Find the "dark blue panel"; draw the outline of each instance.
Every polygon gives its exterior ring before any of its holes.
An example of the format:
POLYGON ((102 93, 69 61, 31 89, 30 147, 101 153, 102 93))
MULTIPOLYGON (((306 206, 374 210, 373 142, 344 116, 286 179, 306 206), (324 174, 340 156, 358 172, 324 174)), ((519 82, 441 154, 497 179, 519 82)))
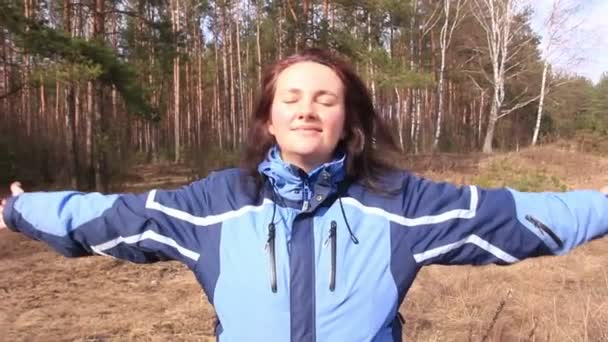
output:
POLYGON ((200 233, 201 237, 200 258, 194 269, 195 276, 203 288, 207 296, 210 303, 213 304, 214 293, 220 272, 220 249, 221 229, 219 225, 214 227, 205 229, 200 233))
POLYGON ((300 214, 295 220, 292 232, 290 260, 290 282, 291 286, 290 299, 291 327, 291 342, 308 342, 315 341, 315 279, 314 250, 313 220, 311 215, 300 214))
MULTIPOLYGON (((458 219, 450 220, 437 224, 420 226, 408 228, 412 233, 413 254, 415 254, 457 242, 474 234, 485 241, 520 260, 535 256, 552 254, 544 242, 518 221, 514 202, 509 192, 503 189, 497 190, 488 190, 478 189, 479 203, 474 217, 467 219, 458 219)), ((466 244, 461 247, 449 252, 424 261, 424 264, 469 264, 506 263, 494 255, 472 244, 466 244)))
POLYGON ((414 280, 420 268, 414 259, 411 249, 412 248, 410 243, 412 237, 408 229, 394 223, 391 223, 391 272, 398 291, 398 301, 397 310, 414 280))

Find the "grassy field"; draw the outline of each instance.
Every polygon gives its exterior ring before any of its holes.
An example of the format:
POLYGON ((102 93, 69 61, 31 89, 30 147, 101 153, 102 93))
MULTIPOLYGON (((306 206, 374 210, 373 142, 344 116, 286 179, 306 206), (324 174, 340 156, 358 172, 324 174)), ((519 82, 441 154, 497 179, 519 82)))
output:
MULTIPOLYGON (((0 341, 211 341, 214 318, 213 308, 208 304, 193 276, 186 268, 175 262, 141 266, 101 257, 64 259, 41 244, 4 230, 0 234, 0 341)), ((524 261, 514 266, 450 267, 433 266, 423 269, 400 309, 406 319, 405 339, 412 341, 608 341, 608 239, 594 241, 564 257, 547 257, 524 261)), ((432 179, 493 187, 506 185, 522 190, 559 190, 600 187, 608 184, 608 160, 591 153, 583 153, 568 144, 555 145, 488 157, 481 155, 452 155, 422 156, 412 160, 412 170, 432 179)), ((157 186, 170 187, 190 181, 189 171, 169 165, 142 166, 125 186, 130 190, 142 190, 157 186)))

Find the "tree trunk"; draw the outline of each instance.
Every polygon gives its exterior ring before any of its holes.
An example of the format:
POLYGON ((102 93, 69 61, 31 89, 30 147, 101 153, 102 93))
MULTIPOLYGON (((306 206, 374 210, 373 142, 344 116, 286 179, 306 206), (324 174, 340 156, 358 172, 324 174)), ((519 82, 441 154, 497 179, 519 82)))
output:
MULTIPOLYGON (((104 192, 108 190, 107 177, 107 147, 104 143, 107 139, 103 114, 104 110, 104 90, 99 80, 94 80, 93 85, 94 99, 93 103, 94 111, 94 123, 96 132, 95 137, 95 186, 96 190, 104 192)), ((103 44, 105 31, 105 0, 95 0, 95 8, 93 34, 93 38, 97 40, 100 44, 103 44)))
POLYGON ((374 71, 374 65, 372 57, 372 48, 371 25, 371 15, 369 11, 367 14, 368 45, 368 49, 369 59, 368 63, 370 82, 370 86, 372 95, 372 99, 375 106, 377 104, 374 71))
MULTIPOLYGON (((71 187, 75 189, 79 187, 78 180, 79 171, 78 160, 77 139, 75 122, 77 107, 77 98, 75 92, 75 86, 73 82, 69 81, 66 85, 64 92, 65 92, 64 121, 65 128, 66 168, 67 166, 69 180, 71 187)), ((72 8, 70 0, 63 0, 64 12, 64 31, 72 36, 74 32, 72 22, 73 18, 72 13, 72 8)), ((57 103, 59 103, 59 99, 57 99, 57 103)))
POLYGON ((245 120, 243 90, 244 92, 243 79, 243 70, 241 60, 240 37, 241 37, 240 26, 240 13, 237 6, 237 13, 235 21, 236 25, 236 38, 235 36, 237 50, 236 55, 237 57, 238 77, 239 109, 238 113, 239 117, 238 133, 237 146, 243 142, 243 124, 245 120))
POLYGON ((485 102, 485 91, 481 91, 480 96, 479 114, 478 116, 477 137, 478 147, 481 137, 482 131, 483 113, 485 105, 484 100, 485 102))
POLYGON ((415 121, 414 144, 414 154, 418 154, 419 152, 419 147, 420 141, 419 141, 421 121, 421 89, 415 89, 415 93, 414 97, 416 105, 415 116, 415 121))
POLYGON ((545 60, 543 68, 542 78, 541 85, 539 102, 536 121, 535 127, 532 140, 532 146, 535 146, 537 142, 539 134, 544 104, 546 85, 547 74, 548 70, 549 64, 547 60, 545 60))
POLYGON ((473 13, 486 35, 490 60, 492 67, 492 72, 491 81, 493 89, 492 101, 490 115, 488 122, 488 126, 482 150, 486 153, 491 153, 494 133, 496 122, 502 116, 503 106, 503 102, 505 98, 505 85, 507 69, 513 66, 507 66, 507 62, 514 58, 510 50, 514 34, 512 26, 514 22, 514 0, 505 0, 501 2, 496 2, 496 0, 475 0, 475 4, 481 13, 473 13))
POLYGON ((185 102, 186 108, 186 128, 183 132, 184 137, 183 141, 184 147, 191 147, 192 137, 193 132, 192 131, 192 125, 191 127, 192 120, 191 115, 192 117, 191 108, 192 101, 191 92, 192 87, 191 84, 192 80, 191 73, 191 61, 187 61, 185 64, 185 78, 186 76, 185 85, 185 89, 184 93, 186 94, 185 102))
POLYGON ((492 101, 490 115, 488 121, 488 125, 486 130, 486 134, 484 139, 484 143, 482 148, 482 152, 487 153, 492 153, 493 149, 493 140, 495 128, 496 123, 498 119, 498 112, 500 104, 495 94, 492 101))
POLYGON ((229 61, 229 81, 230 111, 232 135, 232 149, 236 151, 238 137, 237 136, 237 127, 238 123, 236 109, 234 78, 234 66, 233 61, 234 51, 233 37, 232 22, 230 22, 228 29, 228 37, 229 51, 228 55, 229 61))
MULTIPOLYGON (((231 113, 226 113, 226 104, 229 100, 230 92, 229 94, 230 89, 228 71, 228 61, 227 40, 226 15, 224 10, 221 15, 222 25, 221 23, 223 41, 222 44, 222 57, 223 79, 223 91, 222 102, 221 100, 223 110, 220 114, 219 120, 221 120, 224 130, 223 134, 227 134, 229 135, 231 126, 229 121, 231 113)), ((228 135, 227 146, 231 141, 228 135)), ((230 109, 228 107, 228 112, 230 109)))
POLYGON ((197 131, 196 138, 196 143, 197 147, 202 145, 201 144, 203 121, 203 86, 203 74, 202 70, 203 66, 202 60, 203 56, 203 50, 201 46, 201 41, 205 41, 201 30, 197 29, 196 31, 201 35, 197 41, 197 65, 198 63, 197 72, 197 108, 196 131, 197 131))
POLYGON ((66 154, 66 165, 71 187, 75 189, 78 188, 78 160, 76 134, 75 121, 76 105, 74 89, 69 84, 65 91, 65 116, 64 120, 65 130, 66 154))
POLYGON ((437 85, 438 101, 437 116, 436 120, 435 135, 433 145, 433 150, 437 150, 441 131, 441 124, 443 112, 444 92, 444 79, 446 59, 446 55, 448 43, 448 33, 450 22, 449 23, 450 15, 450 6, 451 0, 444 0, 444 23, 440 32, 440 67, 438 77, 438 87, 437 85))
POLYGON ((38 87, 39 97, 38 109, 37 114, 38 117, 34 121, 33 127, 33 131, 36 136, 40 135, 40 128, 44 125, 46 125, 46 132, 50 132, 50 130, 52 123, 52 118, 45 118, 46 104, 46 100, 44 82, 42 75, 40 75, 39 78, 40 83, 38 87))
POLYGON ((87 168, 87 188, 96 188, 95 179, 95 162, 93 140, 94 140, 93 133, 93 122, 94 118, 93 109, 93 81, 89 81, 87 84, 87 114, 85 118, 85 137, 87 168))
MULTIPOLYGON (((218 134, 217 138, 219 143, 219 148, 221 151, 224 147, 224 135, 222 113, 223 114, 221 96, 222 98, 223 93, 220 89, 220 82, 219 77, 220 73, 219 70, 215 72, 215 85, 214 89, 215 109, 215 113, 213 122, 215 122, 215 130, 218 134)), ((215 64, 219 69, 219 49, 218 45, 219 43, 217 39, 215 39, 214 44, 214 50, 215 64)), ((224 91, 226 89, 224 86, 224 91)))
MULTIPOLYGON (((415 59, 416 55, 414 34, 416 25, 416 21, 417 7, 418 0, 411 1, 413 8, 413 15, 410 21, 409 34, 409 45, 410 71, 414 72, 416 69, 415 59)), ((410 138, 414 147, 414 153, 417 153, 417 143, 416 139, 417 123, 417 116, 416 112, 418 99, 417 94, 417 90, 410 88, 408 91, 410 95, 409 96, 411 99, 410 105, 411 107, 410 111, 411 119, 410 134, 410 138)))
POLYGON ((1 82, 0 93, 2 96, 1 100, 2 106, 0 109, 0 120, 3 122, 9 122, 8 116, 9 110, 9 98, 7 95, 11 88, 9 78, 9 73, 10 71, 8 66, 10 60, 9 53, 6 51, 9 50, 8 45, 10 45, 10 41, 7 39, 6 34, 4 30, 0 30, 0 42, 2 49, 2 54, 0 59, 2 62, 2 72, 0 82, 1 82))
POLYGON ((278 58, 281 59, 283 58, 283 46, 284 42, 283 35, 283 27, 286 16, 285 13, 285 6, 284 1, 281 1, 282 4, 279 9, 278 30, 278 58))
MULTIPOLYGON (((261 86, 262 82, 262 71, 261 64, 262 66, 261 55, 260 34, 261 9, 260 11, 261 6, 258 3, 257 6, 256 29, 256 37, 257 59, 257 66, 258 82, 258 86, 261 86)), ((280 31, 280 27, 279 25, 279 29, 280 31)))
MULTIPOLYGON (((24 84, 23 90, 21 93, 21 105, 22 103, 21 113, 24 117, 24 120, 26 124, 26 134, 28 137, 32 135, 32 120, 31 105, 30 98, 31 100, 30 78, 30 73, 31 67, 30 62, 30 58, 28 54, 24 52, 22 55, 22 60, 24 68, 22 73, 21 84, 24 84)), ((30 0, 23 0, 24 10, 24 16, 27 20, 31 18, 31 7, 30 0)), ((29 30, 26 26, 26 32, 29 30)))
POLYGON ((399 144, 402 149, 404 148, 403 129, 402 103, 400 95, 398 90, 397 87, 394 87, 394 91, 397 99, 397 108, 396 113, 398 125, 398 132, 399 144))
MULTIPOLYGON (((176 55, 173 62, 173 96, 174 94, 173 103, 174 125, 174 162, 178 164, 181 160, 180 128, 180 57, 179 53, 180 53, 178 46, 175 46, 176 51, 176 55)), ((179 9, 179 0, 174 0, 173 4, 172 13, 173 32, 176 34, 180 28, 179 16, 180 18, 179 9)))

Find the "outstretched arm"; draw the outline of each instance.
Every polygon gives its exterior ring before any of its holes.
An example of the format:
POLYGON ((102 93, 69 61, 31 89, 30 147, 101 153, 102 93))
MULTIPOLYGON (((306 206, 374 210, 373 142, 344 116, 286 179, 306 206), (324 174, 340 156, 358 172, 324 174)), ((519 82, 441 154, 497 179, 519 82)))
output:
POLYGON ((53 248, 65 256, 74 257, 95 254, 109 255, 139 263, 145 263, 163 260, 179 260, 192 267, 198 262, 201 239, 204 239, 204 233, 197 229, 190 221, 177 219, 172 212, 202 214, 209 203, 203 180, 174 191, 154 190, 148 193, 140 194, 103 195, 99 193, 82 193, 73 191, 25 193, 16 182, 11 187, 12 196, 2 203, 2 218, 0 228, 6 227, 47 243, 53 248))
POLYGON ((448 184, 422 180, 410 195, 421 205, 427 204, 433 223, 411 228, 413 235, 411 248, 415 259, 420 265, 433 264, 484 264, 488 263, 509 264, 534 256, 563 254, 588 241, 608 234, 608 186, 600 191, 574 191, 559 193, 546 192, 542 193, 526 193, 508 189, 497 189, 487 190, 472 186, 458 187, 448 184))

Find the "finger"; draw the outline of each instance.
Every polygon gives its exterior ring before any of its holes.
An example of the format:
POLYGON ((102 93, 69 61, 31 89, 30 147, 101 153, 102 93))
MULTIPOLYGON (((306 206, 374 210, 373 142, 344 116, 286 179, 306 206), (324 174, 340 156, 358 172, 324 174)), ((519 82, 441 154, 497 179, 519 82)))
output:
POLYGON ((603 187, 601 190, 600 188, 601 193, 602 191, 603 193, 608 195, 608 186, 603 187))
POLYGON ((1 230, 7 227, 3 219, 3 213, 5 202, 5 200, 2 200, 2 205, 0 205, 0 230, 1 230))
POLYGON ((22 188, 21 187, 21 183, 17 181, 18 182, 13 182, 10 187, 11 192, 13 196, 17 196, 24 192, 22 188))

